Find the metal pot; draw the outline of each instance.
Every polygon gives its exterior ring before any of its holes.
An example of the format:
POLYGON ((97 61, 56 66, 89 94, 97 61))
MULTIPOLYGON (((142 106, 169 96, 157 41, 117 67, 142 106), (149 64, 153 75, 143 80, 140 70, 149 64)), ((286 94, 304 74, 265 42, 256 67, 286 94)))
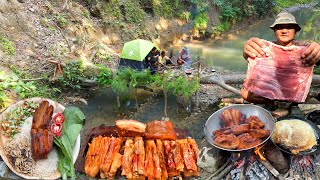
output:
POLYGON ((315 135, 317 143, 317 145, 313 146, 310 150, 304 151, 302 151, 297 154, 292 154, 290 150, 283 147, 282 146, 275 143, 273 144, 276 146, 282 151, 289 154, 294 155, 309 155, 318 152, 320 149, 319 144, 320 146, 320 130, 318 126, 312 122, 301 117, 293 116, 283 116, 285 117, 278 118, 277 121, 288 120, 300 120, 305 122, 309 124, 311 127, 315 135))
POLYGON ((233 105, 226 107, 223 108, 217 111, 210 116, 206 122, 204 129, 204 132, 207 140, 210 144, 219 149, 228 151, 237 152, 248 150, 256 147, 259 146, 267 141, 271 136, 273 132, 275 123, 275 120, 271 113, 265 109, 259 106, 250 104, 236 104, 238 105, 233 105), (245 149, 238 150, 226 149, 218 146, 213 143, 213 131, 223 128, 221 127, 220 118, 220 114, 225 110, 231 108, 233 108, 238 110, 244 114, 245 114, 247 118, 251 116, 252 115, 257 116, 265 125, 264 129, 266 129, 270 131, 270 135, 266 138, 259 144, 255 146, 245 149))

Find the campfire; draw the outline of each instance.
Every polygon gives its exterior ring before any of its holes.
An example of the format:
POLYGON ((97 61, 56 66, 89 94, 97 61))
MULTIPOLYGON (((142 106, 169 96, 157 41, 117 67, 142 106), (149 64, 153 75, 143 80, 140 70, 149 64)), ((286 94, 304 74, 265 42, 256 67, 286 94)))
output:
POLYGON ((213 180, 218 179, 238 180, 253 179, 301 179, 320 180, 320 156, 315 154, 302 156, 296 155, 292 155, 285 153, 281 151, 269 141, 253 150, 242 151, 244 152, 231 153, 226 163, 222 166, 214 173, 210 175, 207 179, 213 180))

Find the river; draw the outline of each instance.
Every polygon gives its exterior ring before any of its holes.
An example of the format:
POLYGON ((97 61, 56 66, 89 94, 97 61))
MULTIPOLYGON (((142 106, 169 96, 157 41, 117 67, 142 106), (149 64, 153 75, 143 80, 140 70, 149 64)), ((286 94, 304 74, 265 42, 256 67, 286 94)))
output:
MULTIPOLYGON (((199 55, 203 66, 215 67, 213 68, 217 69, 223 69, 240 72, 245 72, 247 68, 246 61, 242 58, 243 47, 246 41, 252 37, 257 37, 271 41, 274 40, 274 35, 273 31, 269 27, 273 22, 275 18, 268 18, 268 19, 258 22, 246 28, 246 30, 240 31, 234 34, 228 35, 228 38, 217 40, 199 41, 186 44, 190 50, 191 57, 193 57, 193 62, 197 61, 199 55)), ((310 40, 320 42, 320 36, 319 32, 320 28, 320 14, 319 10, 304 9, 291 13, 295 16, 298 23, 302 28, 302 30, 296 34, 296 40, 310 40)), ((178 46, 174 46, 174 51, 176 55, 183 45, 178 46)))

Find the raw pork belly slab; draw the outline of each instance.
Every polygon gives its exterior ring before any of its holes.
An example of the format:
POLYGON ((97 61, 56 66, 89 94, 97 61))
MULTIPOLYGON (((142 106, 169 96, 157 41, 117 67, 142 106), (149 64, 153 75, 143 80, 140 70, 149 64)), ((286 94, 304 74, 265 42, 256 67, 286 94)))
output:
POLYGON ((306 47, 302 46, 292 46, 288 47, 280 46, 268 41, 264 41, 267 47, 263 49, 268 56, 269 57, 265 56, 260 58, 248 58, 248 67, 247 72, 246 79, 243 85, 245 89, 252 92, 257 95, 273 100, 284 100, 292 102, 304 102, 306 98, 309 91, 312 79, 313 67, 304 67, 300 58, 306 47))

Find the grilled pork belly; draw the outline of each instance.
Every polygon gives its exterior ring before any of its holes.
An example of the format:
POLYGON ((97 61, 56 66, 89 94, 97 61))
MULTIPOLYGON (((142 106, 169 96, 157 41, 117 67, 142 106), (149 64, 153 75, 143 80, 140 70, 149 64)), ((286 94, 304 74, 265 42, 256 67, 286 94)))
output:
POLYGON ((154 120, 156 121, 148 122, 147 124, 147 128, 146 133, 145 135, 146 139, 152 139, 171 140, 176 140, 177 138, 173 123, 170 121, 160 121, 154 120))
POLYGON ((32 153, 33 157, 35 160, 40 159, 46 159, 49 152, 52 150, 53 146, 53 136, 52 132, 51 132, 46 129, 32 129, 31 132, 31 141, 32 153))
POLYGON ((33 117, 32 128, 35 129, 47 129, 52 116, 54 108, 51 104, 50 106, 48 101, 43 101, 40 106, 36 109, 33 117))
POLYGON ((131 137, 140 136, 144 136, 145 130, 146 132, 146 126, 145 124, 140 122, 136 120, 116 120, 115 122, 117 130, 118 130, 118 135, 121 137, 131 137))

